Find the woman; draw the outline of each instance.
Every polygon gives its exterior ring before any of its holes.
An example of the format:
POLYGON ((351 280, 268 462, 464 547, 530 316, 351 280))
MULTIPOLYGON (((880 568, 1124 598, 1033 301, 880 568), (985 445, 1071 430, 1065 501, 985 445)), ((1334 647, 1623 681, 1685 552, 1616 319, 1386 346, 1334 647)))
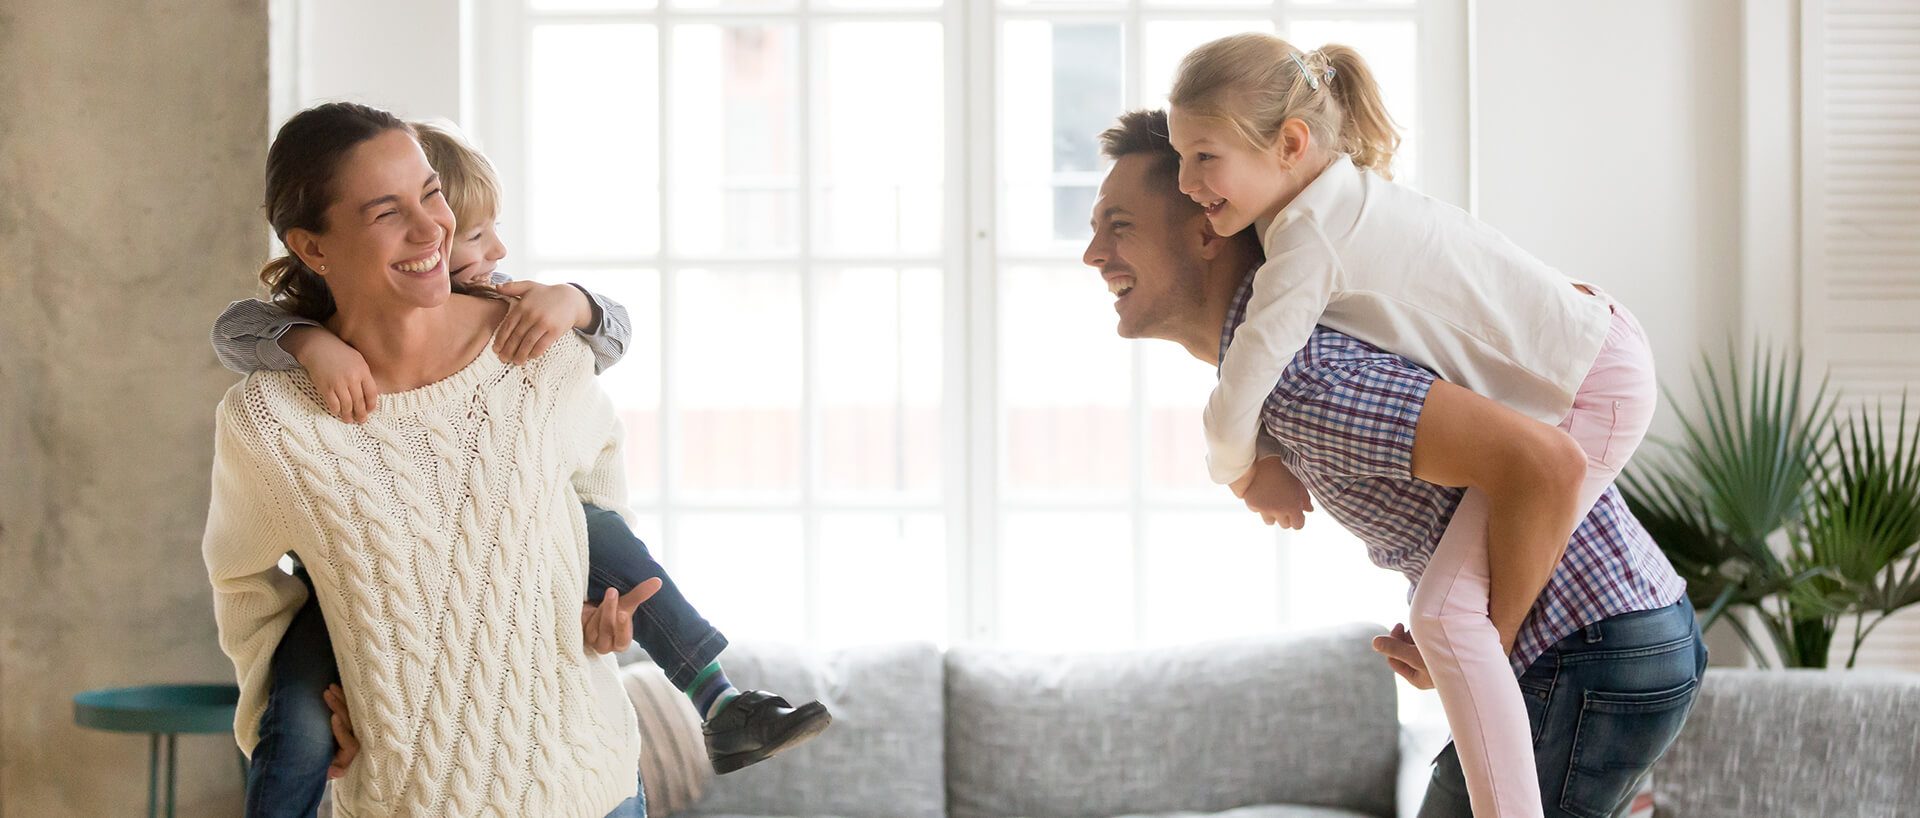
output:
POLYGON ((243 750, 255 747, 272 651, 305 597, 305 585, 276 568, 281 555, 292 550, 305 567, 332 633, 345 696, 359 740, 359 756, 336 784, 335 805, 344 815, 637 815, 638 732, 601 629, 613 616, 590 620, 586 644, 576 606, 586 582, 586 532, 579 505, 624 508, 619 425, 594 377, 591 353, 576 339, 565 339, 523 366, 508 365, 488 349, 507 306, 501 299, 453 293, 447 270, 455 220, 409 127, 381 110, 337 102, 303 111, 283 126, 268 155, 268 219, 289 252, 262 273, 278 298, 315 317, 362 354, 383 393, 382 412, 355 426, 333 419, 301 371, 257 373, 228 391, 218 411, 212 502, 203 550, 214 589, 221 642, 243 686, 235 726, 243 750))

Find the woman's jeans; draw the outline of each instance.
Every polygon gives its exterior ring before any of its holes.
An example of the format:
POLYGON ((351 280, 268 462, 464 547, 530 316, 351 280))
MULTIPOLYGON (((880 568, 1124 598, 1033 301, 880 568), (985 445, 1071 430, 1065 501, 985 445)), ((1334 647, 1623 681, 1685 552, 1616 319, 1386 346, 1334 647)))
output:
MULTIPOLYGON (((251 757, 247 778, 245 814, 251 818, 315 815, 325 789, 327 769, 337 749, 330 727, 331 712, 321 697, 327 686, 340 680, 324 618, 304 568, 294 572, 308 587, 310 595, 276 648, 271 662, 269 699, 259 726, 260 740, 251 757)), ((598 602, 609 586, 622 593, 650 578, 661 578, 664 587, 636 610, 633 620, 635 639, 678 687, 685 688, 727 646, 727 640, 691 606, 672 580, 617 513, 586 504, 585 517, 588 532, 589 576, 585 599, 598 602)))
MULTIPOLYGON (((1691 602, 1685 598, 1666 608, 1616 615, 1581 629, 1549 648, 1518 680, 1531 724, 1535 760, 1545 813, 1549 817, 1611 818, 1621 812, 1647 772, 1677 737, 1692 707, 1708 659, 1691 602)), ((1464 778, 1454 746, 1450 743, 1438 758, 1419 818, 1468 818, 1472 815, 1464 778)))

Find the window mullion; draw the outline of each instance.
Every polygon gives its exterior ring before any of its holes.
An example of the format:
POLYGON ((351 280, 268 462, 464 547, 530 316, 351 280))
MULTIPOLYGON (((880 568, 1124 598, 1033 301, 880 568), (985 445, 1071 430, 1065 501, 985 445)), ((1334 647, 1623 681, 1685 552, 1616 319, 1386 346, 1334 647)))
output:
POLYGON ((815 243, 813 209, 819 201, 813 196, 817 138, 813 111, 821 90, 816 87, 816 32, 820 23, 806 15, 796 22, 797 63, 799 96, 797 110, 799 143, 799 185, 805 198, 797 214, 802 335, 801 420, 802 428, 800 454, 803 535, 804 607, 804 632, 812 643, 820 642, 824 601, 820 586, 824 576, 819 538, 820 520, 815 501, 819 436, 816 407, 819 354, 817 308, 817 273, 813 257, 815 243))
POLYGON ((661 124, 658 136, 657 205, 660 222, 660 243, 657 270, 659 314, 659 358, 657 362, 659 383, 658 461, 661 538, 664 547, 656 549, 669 556, 678 540, 678 513, 675 476, 681 455, 678 415, 676 400, 673 333, 676 324, 674 306, 677 290, 671 187, 674 179, 670 161, 672 134, 669 124, 673 101, 671 85, 672 33, 665 18, 657 13, 650 18, 655 25, 657 66, 656 75, 658 108, 655 121, 661 124))
POLYGON ((965 51, 957 57, 966 78, 964 118, 948 133, 964 137, 954 140, 955 149, 967 151, 963 203, 967 219, 963 237, 967 257, 965 316, 965 400, 957 402, 966 414, 966 525, 964 530, 966 639, 984 641, 998 639, 999 507, 997 280, 999 267, 996 232, 1001 170, 997 162, 996 100, 999 38, 997 4, 992 2, 961 3, 965 51))

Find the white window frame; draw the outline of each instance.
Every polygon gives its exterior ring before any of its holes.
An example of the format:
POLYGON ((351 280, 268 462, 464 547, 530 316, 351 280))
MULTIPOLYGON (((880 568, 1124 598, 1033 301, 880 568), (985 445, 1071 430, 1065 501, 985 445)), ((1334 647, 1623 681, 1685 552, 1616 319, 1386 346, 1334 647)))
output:
MULTIPOLYGON (((1296 19, 1403 19, 1415 21, 1420 52, 1419 161, 1425 192, 1473 210, 1469 50, 1470 8, 1467 0, 1344 1, 1313 4, 1279 0, 1268 5, 1167 6, 1140 0, 1116 2, 1035 2, 1012 7, 985 0, 947 0, 938 9, 872 12, 825 8, 822 0, 796 0, 787 8, 677 10, 664 0, 654 9, 616 12, 532 12, 524 0, 463 0, 461 112, 490 155, 508 191, 501 219, 510 236, 526 236, 528 121, 522 116, 530 80, 530 35, 536 22, 645 23, 657 26, 661 110, 671 110, 673 24, 794 22, 802 99, 799 104, 799 235, 796 253, 776 260, 799 271, 808 373, 801 389, 802 487, 793 508, 805 521, 806 637, 819 637, 818 517, 823 512, 855 507, 822 503, 813 493, 815 454, 813 269, 848 264, 937 267, 944 273, 944 403, 942 498, 933 504, 887 504, 882 511, 944 513, 947 525, 948 643, 998 641, 998 530, 1005 511, 1092 509, 1087 503, 1026 503, 1012 509, 1000 500, 998 277, 1001 265, 1012 263, 1078 264, 1078 247, 1059 258, 1002 256, 998 244, 1000 169, 997 163, 999 33, 1005 20, 1123 23, 1123 90, 1128 110, 1143 106, 1138 74, 1146 19, 1271 19, 1279 32, 1296 19), (946 157, 944 252, 930 256, 823 257, 814 253, 814 144, 819 125, 811 120, 816 60, 814 22, 912 20, 941 22, 945 47, 946 157)), ((572 262, 520 254, 515 269, 641 267, 659 271, 662 312, 659 326, 636 328, 661 334, 660 491, 657 503, 636 508, 661 518, 660 554, 671 554, 677 514, 727 508, 685 505, 674 495, 673 472, 677 452, 672 395, 673 270, 764 266, 765 259, 679 257, 675 254, 671 228, 663 227, 657 256, 572 262)), ((1220 509, 1223 505, 1145 501, 1141 447, 1136 445, 1134 481, 1127 501, 1098 503, 1102 510, 1126 509, 1134 516, 1131 556, 1136 578, 1143 573, 1145 516, 1151 512, 1220 509)), ((660 133, 659 211, 667 221, 673 185, 669 130, 660 133)), ((1137 439, 1144 415, 1142 353, 1135 347, 1133 421, 1137 439)), ((1134 610, 1141 610, 1147 585, 1136 580, 1134 610)), ((1136 614, 1135 637, 1142 636, 1146 622, 1136 614)), ((1287 586, 1284 558, 1275 581, 1287 586)))

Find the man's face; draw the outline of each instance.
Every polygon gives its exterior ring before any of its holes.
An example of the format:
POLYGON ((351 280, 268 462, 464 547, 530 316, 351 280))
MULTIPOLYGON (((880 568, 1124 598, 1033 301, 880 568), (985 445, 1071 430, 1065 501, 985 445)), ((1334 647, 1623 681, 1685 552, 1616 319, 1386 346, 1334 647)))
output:
POLYGON ((1155 158, 1144 154, 1131 154, 1117 159, 1101 186, 1093 207, 1093 236, 1082 258, 1086 264, 1099 270, 1115 300, 1118 334, 1127 338, 1164 338, 1175 341, 1175 322, 1193 317, 1204 305, 1202 235, 1204 216, 1199 208, 1186 203, 1174 189, 1162 190, 1150 171, 1155 158))

